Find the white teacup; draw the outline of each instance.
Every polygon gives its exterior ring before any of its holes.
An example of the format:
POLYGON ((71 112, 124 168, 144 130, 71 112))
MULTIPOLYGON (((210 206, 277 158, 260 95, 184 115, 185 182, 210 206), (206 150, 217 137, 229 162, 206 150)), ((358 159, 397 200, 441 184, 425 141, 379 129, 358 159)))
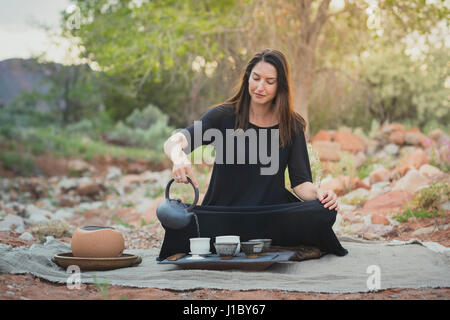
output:
POLYGON ((210 253, 210 238, 190 238, 190 248, 191 254, 199 255, 204 254, 206 254, 210 253))
POLYGON ((232 235, 227 235, 223 236, 217 236, 216 239, 216 243, 238 243, 238 245, 234 254, 235 255, 237 255, 240 251, 240 236, 232 235))

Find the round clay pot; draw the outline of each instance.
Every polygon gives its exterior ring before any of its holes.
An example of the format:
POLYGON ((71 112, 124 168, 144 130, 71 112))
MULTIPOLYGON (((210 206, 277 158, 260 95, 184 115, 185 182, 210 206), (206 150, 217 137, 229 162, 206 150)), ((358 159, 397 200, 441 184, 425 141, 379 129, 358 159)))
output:
POLYGON ((73 234, 71 241, 71 246, 73 257, 81 257, 104 258, 117 257, 121 255, 125 247, 125 242, 121 232, 111 227, 91 226, 84 226, 86 227, 77 228, 73 234))

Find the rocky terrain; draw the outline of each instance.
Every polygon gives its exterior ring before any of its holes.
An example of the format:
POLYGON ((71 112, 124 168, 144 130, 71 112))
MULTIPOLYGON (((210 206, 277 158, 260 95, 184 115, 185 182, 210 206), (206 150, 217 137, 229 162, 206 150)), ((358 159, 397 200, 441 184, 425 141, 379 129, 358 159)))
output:
MULTIPOLYGON (((425 241, 433 241, 448 247, 450 243, 450 212, 448 167, 450 160, 450 137, 440 130, 434 130, 427 137, 417 129, 405 130, 401 123, 381 126, 371 137, 345 130, 333 131, 321 131, 311 139, 311 145, 321 163, 320 182, 322 188, 333 189, 339 196, 340 208, 338 218, 333 228, 338 236, 349 235, 370 240, 408 240, 414 238, 425 241), (414 216, 401 220, 397 216, 410 207, 423 212, 429 212, 431 207, 436 214, 424 217, 414 216), (417 196, 426 190, 433 190, 425 208, 417 208, 417 196), (360 178, 357 173, 366 170, 366 177, 360 178), (331 173, 337 170, 343 174, 332 177, 331 173)), ((170 168, 160 171, 150 170, 145 163, 124 161, 118 162, 106 157, 88 162, 68 159, 40 159, 46 175, 32 178, 16 177, 5 172, 0 180, 0 243, 16 246, 28 246, 45 241, 46 237, 51 236, 69 243, 75 227, 89 225, 111 225, 122 231, 129 249, 141 249, 160 246, 165 232, 156 218, 156 208, 164 196, 164 189, 170 177, 170 168)), ((251 293, 221 291, 204 289, 185 292, 173 292, 165 290, 111 287, 111 298, 127 297, 133 299, 149 298, 174 299, 348 299, 450 299, 450 288, 412 290, 396 289, 364 294, 335 295, 258 290, 251 293)), ((13 275, 1 274, 0 279, 0 299, 98 299, 102 296, 93 284, 76 293, 65 291, 65 286, 49 283, 29 275, 13 275)), ((207 188, 210 172, 210 166, 195 167, 200 184, 200 202, 207 188)), ((188 199, 192 190, 187 186, 178 185, 173 192, 184 200, 188 199)))

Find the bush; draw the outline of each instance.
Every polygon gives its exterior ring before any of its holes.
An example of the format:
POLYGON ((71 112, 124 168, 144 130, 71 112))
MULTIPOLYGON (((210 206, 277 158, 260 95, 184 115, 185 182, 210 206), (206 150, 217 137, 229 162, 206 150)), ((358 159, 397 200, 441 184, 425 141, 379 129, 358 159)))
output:
POLYGON ((24 176, 28 176, 36 172, 36 169, 33 162, 31 158, 19 152, 0 152, 0 161, 5 169, 12 171, 16 174, 22 175, 24 176))
POLYGON ((107 135, 109 140, 118 142, 118 143, 130 146, 141 147, 158 150, 162 150, 164 143, 173 131, 174 129, 168 126, 168 117, 159 110, 154 105, 150 105, 142 111, 136 109, 125 121, 125 123, 121 122, 117 123, 116 127, 107 135))
POLYGON ((414 199, 408 203, 407 202, 406 208, 403 212, 395 217, 396 220, 400 222, 406 222, 410 217, 423 218, 429 218, 446 214, 440 208, 440 204, 441 204, 449 200, 450 196, 450 184, 444 182, 444 183, 435 182, 430 186, 426 188, 420 189, 415 195, 414 199))

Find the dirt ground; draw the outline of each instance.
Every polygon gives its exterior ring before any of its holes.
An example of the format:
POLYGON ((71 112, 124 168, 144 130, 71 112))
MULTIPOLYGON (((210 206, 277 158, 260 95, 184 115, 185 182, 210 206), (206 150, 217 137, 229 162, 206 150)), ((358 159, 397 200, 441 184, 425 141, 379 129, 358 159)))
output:
POLYGON ((375 292, 363 293, 340 294, 301 292, 292 292, 280 290, 260 290, 240 291, 201 289, 184 291, 164 290, 149 288, 140 288, 116 286, 110 286, 105 295, 95 284, 82 284, 80 288, 69 290, 65 284, 56 284, 38 278, 30 274, 16 275, 3 273, 0 277, 0 300, 7 300, 99 300, 104 299, 121 300, 125 299, 130 300, 391 300, 395 299, 412 300, 450 300, 450 288, 396 289, 382 290, 375 292))
MULTIPOLYGON (((31 274, 0 274, 0 300, 100 300, 105 299, 124 300, 450 300, 450 288, 434 288, 408 289, 396 288, 363 293, 338 294, 305 292, 295 292, 283 290, 261 290, 239 291, 203 289, 179 291, 148 288, 140 288, 116 286, 109 286, 106 292, 102 292, 101 288, 94 284, 82 284, 80 289, 69 290, 66 285, 53 283, 39 278, 31 274)), ((444 218, 412 219, 394 228, 387 240, 407 240, 413 238, 417 238, 423 241, 434 241, 448 247, 450 243, 450 228, 444 229, 439 226, 449 225, 450 219, 448 216, 444 218), (415 230, 433 225, 437 228, 430 234, 416 236, 412 235, 415 230)), ((29 246, 40 241, 27 241, 19 239, 20 234, 10 231, 0 231, 0 243, 16 246, 29 246)), ((65 167, 64 162, 57 165, 47 165, 44 171, 50 175, 64 173, 65 167)), ((109 163, 100 163, 95 164, 97 170, 102 171, 109 163)), ((5 178, 14 176, 8 172, 0 172, 5 178)), ((50 158, 40 159, 42 163, 49 163, 50 158)), ((71 238, 62 238, 58 240, 69 242, 71 238)))

